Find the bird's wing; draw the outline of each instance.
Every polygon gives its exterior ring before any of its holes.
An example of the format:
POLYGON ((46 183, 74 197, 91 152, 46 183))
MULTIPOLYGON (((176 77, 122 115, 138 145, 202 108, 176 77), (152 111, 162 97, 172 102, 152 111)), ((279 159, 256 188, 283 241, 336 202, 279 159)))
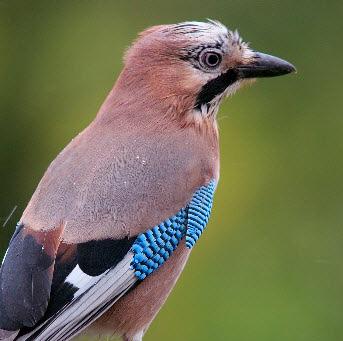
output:
POLYGON ((53 276, 55 256, 59 245, 59 237, 63 231, 63 227, 59 227, 53 230, 41 232, 35 231, 22 224, 18 224, 15 232, 11 240, 0 270, 0 329, 15 331, 25 326, 30 327, 34 326, 43 316, 47 308, 50 295, 51 284, 53 276))
MULTIPOLYGON (((30 340, 41 341, 54 340, 59 341, 68 340, 84 329, 115 303, 120 297, 150 274, 165 262, 184 238, 187 247, 191 248, 200 236, 209 219, 215 187, 215 183, 213 179, 208 185, 199 188, 194 195, 190 203, 176 214, 160 224, 133 238, 129 239, 92 241, 75 245, 68 245, 61 243, 56 258, 48 310, 41 309, 38 317, 45 316, 37 323, 23 324, 23 319, 18 320, 24 325, 32 328, 22 328, 17 340, 30 340)), ((45 303, 49 297, 48 293, 43 292, 43 296, 39 299, 45 303)), ((24 282, 28 287, 31 282, 25 276, 24 282)), ((4 264, 6 264, 11 251, 11 245, 4 264)), ((30 304, 25 309, 30 312, 30 304)), ((18 306, 18 312, 22 313, 18 306)))
MULTIPOLYGON (((126 249, 126 253, 119 262, 112 257, 112 261, 117 262, 117 264, 107 269, 106 263, 102 264, 106 270, 101 270, 97 273, 92 272, 92 268, 100 259, 104 260, 106 253, 110 250, 102 250, 96 257, 93 264, 86 264, 82 258, 84 250, 77 250, 69 260, 70 262, 59 265, 60 271, 65 265, 68 269, 74 266, 66 277, 62 279, 60 283, 53 283, 54 289, 51 294, 51 298, 49 304, 46 314, 38 326, 32 329, 22 329, 17 340, 67 340, 76 335, 104 312, 118 299, 127 292, 138 279, 130 267, 133 256, 132 252, 126 249)), ((124 248, 133 243, 127 239, 120 241, 107 241, 114 246, 120 247, 125 244, 124 248)), ((59 271, 58 266, 55 271, 59 271)))

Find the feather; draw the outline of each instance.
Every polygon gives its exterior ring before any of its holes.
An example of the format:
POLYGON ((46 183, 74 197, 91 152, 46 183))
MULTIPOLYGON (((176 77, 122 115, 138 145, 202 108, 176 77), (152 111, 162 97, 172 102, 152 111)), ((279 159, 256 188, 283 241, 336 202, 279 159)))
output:
POLYGON ((23 327, 32 327, 44 316, 49 300, 56 251, 59 244, 59 237, 63 229, 59 228, 53 230, 41 232, 35 231, 20 223, 17 228, 12 238, 0 271, 0 328, 6 330, 10 330, 14 331, 23 327))

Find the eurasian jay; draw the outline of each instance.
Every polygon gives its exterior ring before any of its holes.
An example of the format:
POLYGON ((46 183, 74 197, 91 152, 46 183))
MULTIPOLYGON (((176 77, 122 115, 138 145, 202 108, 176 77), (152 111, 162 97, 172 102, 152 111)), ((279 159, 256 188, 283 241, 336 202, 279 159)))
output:
POLYGON ((0 340, 69 340, 83 331, 106 335, 119 335, 125 340, 140 340, 168 296, 184 267, 192 248, 200 236, 208 221, 219 176, 218 130, 216 116, 221 100, 254 78, 277 76, 295 71, 294 66, 278 58, 253 51, 239 36, 217 21, 208 21, 156 26, 144 31, 126 52, 124 68, 93 122, 66 147, 49 166, 18 223, 1 266, 0 279, 0 340))

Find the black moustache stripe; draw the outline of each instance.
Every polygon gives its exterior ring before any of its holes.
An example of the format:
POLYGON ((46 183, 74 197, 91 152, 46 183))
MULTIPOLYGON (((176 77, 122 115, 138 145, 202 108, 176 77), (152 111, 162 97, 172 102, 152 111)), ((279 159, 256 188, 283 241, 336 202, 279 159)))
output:
POLYGON ((238 80, 238 73, 236 69, 231 69, 226 72, 215 78, 206 83, 202 88, 197 97, 195 108, 200 109, 202 105, 210 102, 218 95, 224 92, 227 88, 238 80))

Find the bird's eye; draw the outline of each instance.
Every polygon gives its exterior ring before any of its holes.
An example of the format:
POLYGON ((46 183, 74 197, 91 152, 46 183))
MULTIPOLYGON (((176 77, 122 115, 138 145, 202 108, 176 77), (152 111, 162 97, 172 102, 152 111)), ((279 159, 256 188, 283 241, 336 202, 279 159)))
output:
POLYGON ((212 69, 217 67, 220 63, 222 59, 222 57, 219 53, 211 51, 204 51, 200 56, 200 63, 206 68, 208 68, 212 69))

